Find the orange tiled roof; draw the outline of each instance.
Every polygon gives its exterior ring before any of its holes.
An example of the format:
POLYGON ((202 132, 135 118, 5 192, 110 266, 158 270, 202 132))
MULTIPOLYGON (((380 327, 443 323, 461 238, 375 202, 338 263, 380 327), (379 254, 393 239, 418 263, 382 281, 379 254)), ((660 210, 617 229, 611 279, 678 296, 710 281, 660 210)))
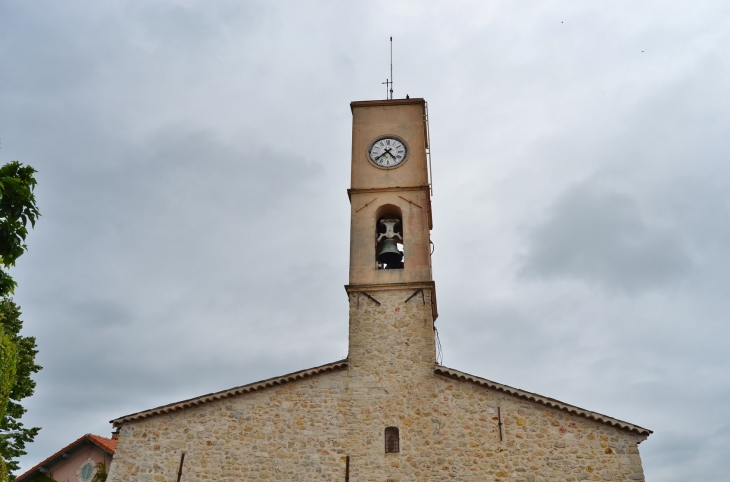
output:
POLYGON ((70 444, 64 447, 49 457, 22 474, 16 478, 16 482, 23 482, 37 475, 38 469, 55 461, 56 458, 61 457, 64 453, 68 452, 84 442, 89 442, 99 447, 111 455, 113 455, 118 441, 112 439, 92 434, 86 434, 81 437, 70 444))
POLYGON ((87 434, 88 437, 99 446, 108 452, 113 455, 118 442, 118 440, 116 440, 96 435, 92 434, 87 434))

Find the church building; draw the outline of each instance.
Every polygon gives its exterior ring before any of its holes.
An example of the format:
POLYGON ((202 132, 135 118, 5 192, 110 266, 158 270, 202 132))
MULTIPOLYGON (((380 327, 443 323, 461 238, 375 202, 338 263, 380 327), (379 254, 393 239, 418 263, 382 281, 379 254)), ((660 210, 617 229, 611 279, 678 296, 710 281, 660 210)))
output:
POLYGON ((515 388, 438 364, 434 323, 438 315, 435 284, 432 278, 430 230, 433 226, 429 177, 429 142, 427 104, 422 98, 351 102, 353 120, 350 199, 351 217, 349 283, 345 288, 349 304, 349 350, 347 359, 120 417, 110 422, 120 431, 108 482, 237 481, 341 481, 348 482, 503 481, 528 482, 589 480, 633 482, 644 480, 638 445, 652 433, 648 429, 537 394, 515 388))

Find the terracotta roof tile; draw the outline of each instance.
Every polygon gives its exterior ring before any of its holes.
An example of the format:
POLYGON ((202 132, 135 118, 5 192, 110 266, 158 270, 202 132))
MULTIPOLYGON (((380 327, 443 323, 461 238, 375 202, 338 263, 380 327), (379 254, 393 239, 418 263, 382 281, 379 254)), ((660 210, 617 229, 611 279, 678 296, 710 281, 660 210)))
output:
POLYGON ((113 439, 91 434, 88 434, 89 439, 93 441, 102 448, 108 452, 113 455, 117 445, 118 441, 113 439))

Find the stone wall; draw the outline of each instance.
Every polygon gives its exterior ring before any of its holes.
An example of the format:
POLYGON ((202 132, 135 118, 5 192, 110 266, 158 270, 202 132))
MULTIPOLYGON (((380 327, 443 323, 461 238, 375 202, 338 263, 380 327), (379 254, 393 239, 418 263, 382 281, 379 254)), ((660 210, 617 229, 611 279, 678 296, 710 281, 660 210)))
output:
POLYGON ((274 480, 329 481, 342 480, 343 420, 338 407, 340 398, 345 389, 341 372, 318 376, 165 415, 122 426, 108 482, 129 481, 175 481, 182 451, 186 451, 182 481, 229 481, 274 480))
POLYGON ((123 425, 108 481, 175 481, 181 452, 186 451, 183 481, 345 481, 345 456, 350 457, 350 482, 379 481, 517 481, 532 482, 594 480, 627 481, 644 480, 637 445, 645 437, 480 386, 434 374, 433 324, 428 289, 412 297, 416 289, 367 292, 369 296, 350 292, 350 352, 348 369, 327 373, 192 408, 123 425), (400 429, 400 453, 384 454, 384 428, 392 425, 400 429), (503 423, 500 442, 497 414, 499 406, 503 423))
POLYGON ((643 476, 637 445, 644 438, 616 428, 534 403, 471 383, 434 375, 435 351, 429 289, 413 296, 414 290, 389 290, 369 292, 380 304, 352 293, 350 297, 350 367, 347 373, 343 401, 347 409, 348 443, 352 481, 513 480, 517 481, 642 480, 643 476), (400 427, 401 453, 384 455, 384 429, 387 425, 400 427), (497 407, 502 415, 502 442, 499 436, 497 407))

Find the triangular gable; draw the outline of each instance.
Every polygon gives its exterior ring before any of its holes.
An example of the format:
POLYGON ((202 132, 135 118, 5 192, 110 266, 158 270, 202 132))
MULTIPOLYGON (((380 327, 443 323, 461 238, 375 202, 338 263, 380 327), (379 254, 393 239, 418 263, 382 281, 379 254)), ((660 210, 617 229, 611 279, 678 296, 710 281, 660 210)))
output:
POLYGON ((230 397, 271 387, 280 385, 298 380, 333 371, 347 368, 347 360, 342 360, 337 362, 331 363, 308 369, 295 372, 285 375, 264 380, 241 386, 165 405, 151 409, 127 415, 121 417, 110 421, 116 428, 128 422, 138 421, 147 418, 177 411, 230 397))
MULTIPOLYGON (((256 382, 222 391, 216 392, 127 415, 110 421, 116 428, 128 422, 138 421, 147 418, 173 412, 238 395, 288 383, 324 373, 347 368, 348 364, 347 360, 335 362, 256 382)), ((505 385, 453 369, 437 365, 434 370, 435 374, 472 383, 505 393, 552 408, 641 435, 647 436, 654 432, 650 430, 621 420, 565 403, 555 399, 505 385)))
POLYGON ((449 368, 441 366, 437 366, 434 371, 437 375, 441 375, 450 378, 472 383, 508 394, 516 397, 582 417, 641 435, 648 436, 653 432, 648 429, 595 412, 583 409, 560 401, 555 399, 519 389, 505 385, 449 368))

